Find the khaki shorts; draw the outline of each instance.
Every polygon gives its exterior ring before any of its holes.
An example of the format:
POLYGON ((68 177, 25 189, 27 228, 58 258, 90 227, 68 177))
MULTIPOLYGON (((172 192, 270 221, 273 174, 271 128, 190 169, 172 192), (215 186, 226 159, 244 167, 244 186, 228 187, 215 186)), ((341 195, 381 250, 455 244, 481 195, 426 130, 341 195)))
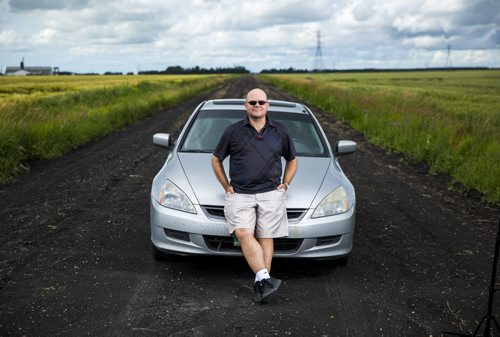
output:
POLYGON ((229 233, 232 234, 237 228, 243 228, 254 229, 256 238, 274 238, 288 236, 288 222, 285 203, 286 197, 286 192, 281 190, 276 189, 265 193, 251 194, 225 193, 225 206, 224 210, 226 219, 228 224, 229 233))

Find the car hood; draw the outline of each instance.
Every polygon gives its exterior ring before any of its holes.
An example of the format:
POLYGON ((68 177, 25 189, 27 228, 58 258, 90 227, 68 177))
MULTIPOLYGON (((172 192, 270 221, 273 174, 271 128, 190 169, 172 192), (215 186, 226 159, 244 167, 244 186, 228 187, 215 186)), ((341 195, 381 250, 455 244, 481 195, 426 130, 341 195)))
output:
MULTIPOLYGON (((212 154, 198 153, 178 153, 178 157, 186 177, 200 205, 223 206, 225 201, 223 188, 217 180, 211 166, 211 160, 212 154)), ((331 162, 331 158, 298 157, 298 169, 290 188, 287 193, 287 208, 310 208, 312 203, 319 191, 329 166, 331 162)), ((223 163, 227 176, 229 171, 229 157, 223 163)))

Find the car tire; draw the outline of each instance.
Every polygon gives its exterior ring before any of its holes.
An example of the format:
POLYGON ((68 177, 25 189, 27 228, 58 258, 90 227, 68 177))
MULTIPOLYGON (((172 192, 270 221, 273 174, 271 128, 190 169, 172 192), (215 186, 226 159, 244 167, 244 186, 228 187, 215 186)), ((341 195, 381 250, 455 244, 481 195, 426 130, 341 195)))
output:
POLYGON ((168 258, 170 254, 168 254, 160 250, 152 243, 151 244, 151 250, 153 258, 157 261, 161 261, 168 260, 168 258))

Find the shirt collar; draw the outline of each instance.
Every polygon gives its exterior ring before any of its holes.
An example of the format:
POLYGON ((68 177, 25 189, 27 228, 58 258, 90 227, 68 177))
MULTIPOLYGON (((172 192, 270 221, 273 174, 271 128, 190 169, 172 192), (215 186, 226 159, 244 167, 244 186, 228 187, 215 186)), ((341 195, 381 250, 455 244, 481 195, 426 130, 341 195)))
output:
MULTIPOLYGON (((265 129, 268 126, 275 127, 275 126, 271 119, 266 116, 266 122, 264 126, 265 129)), ((251 126, 250 121, 249 123, 249 118, 250 117, 246 116, 244 124, 244 126, 251 126)))

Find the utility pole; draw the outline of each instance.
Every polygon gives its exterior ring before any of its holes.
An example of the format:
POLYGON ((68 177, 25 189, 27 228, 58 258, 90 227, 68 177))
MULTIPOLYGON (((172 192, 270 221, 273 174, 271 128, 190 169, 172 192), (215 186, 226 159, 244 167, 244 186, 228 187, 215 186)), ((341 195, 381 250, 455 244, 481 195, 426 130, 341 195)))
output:
POLYGON ((451 56, 451 47, 449 44, 447 47, 447 56, 445 66, 445 68, 452 68, 453 66, 452 67, 451 56))
POLYGON ((321 45, 321 33, 318 29, 317 34, 317 45, 315 55, 315 59, 313 69, 313 71, 321 71, 325 69, 322 52, 321 45))

